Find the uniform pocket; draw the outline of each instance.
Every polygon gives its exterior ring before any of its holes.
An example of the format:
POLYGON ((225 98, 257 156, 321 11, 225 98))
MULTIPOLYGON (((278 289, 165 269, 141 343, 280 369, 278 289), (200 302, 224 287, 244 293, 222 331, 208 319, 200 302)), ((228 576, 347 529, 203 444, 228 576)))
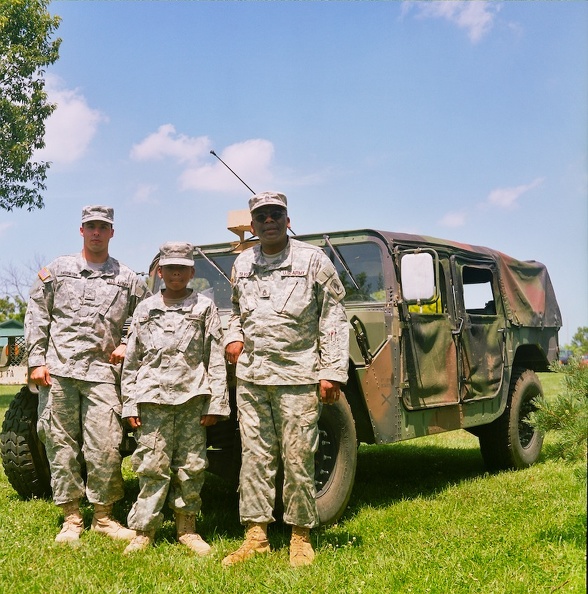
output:
POLYGON ((304 278, 299 278, 283 277, 282 281, 280 286, 276 287, 276 294, 272 294, 271 299, 272 307, 277 313, 287 315, 293 317, 299 317, 309 304, 309 296, 306 294, 307 290, 307 285, 304 278))

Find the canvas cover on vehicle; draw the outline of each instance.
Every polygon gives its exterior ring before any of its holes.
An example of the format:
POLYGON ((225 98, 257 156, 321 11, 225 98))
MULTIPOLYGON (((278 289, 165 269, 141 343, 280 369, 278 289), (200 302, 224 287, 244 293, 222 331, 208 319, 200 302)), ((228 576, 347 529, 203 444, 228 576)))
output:
POLYGON ((521 326, 546 327, 560 328, 562 324, 561 315, 552 284, 546 267, 538 261, 520 261, 496 251, 500 272, 500 282, 508 317, 513 324, 521 326))
POLYGON ((536 261, 520 261, 501 252, 489 248, 423 236, 399 233, 379 232, 392 244, 402 247, 429 247, 445 251, 466 253, 473 257, 477 255, 494 260, 498 266, 500 287, 508 319, 516 326, 561 328, 562 318, 551 281, 545 265, 536 261))

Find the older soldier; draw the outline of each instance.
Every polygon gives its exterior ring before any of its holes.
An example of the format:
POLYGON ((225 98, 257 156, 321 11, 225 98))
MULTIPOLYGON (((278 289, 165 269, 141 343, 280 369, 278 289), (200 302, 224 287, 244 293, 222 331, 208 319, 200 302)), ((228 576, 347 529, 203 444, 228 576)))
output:
POLYGON ((109 256, 108 247, 113 234, 114 210, 106 206, 87 206, 82 209, 81 235, 84 241, 81 253, 60 257, 39 271, 37 280, 31 290, 25 322, 25 331, 30 379, 39 386, 39 410, 38 433, 45 446, 51 470, 51 483, 55 503, 63 509, 65 521, 55 542, 68 543, 78 541, 84 527, 78 504, 84 495, 95 506, 91 529, 116 539, 131 540, 134 534, 111 517, 113 503, 124 496, 119 447, 123 435, 121 418, 120 371, 126 348, 123 337, 123 327, 132 315, 136 305, 147 293, 147 286, 133 271, 109 256), (87 475, 85 484, 82 472, 84 462, 87 475))
POLYGON ((310 540, 310 529, 319 524, 315 498, 314 455, 318 446, 318 423, 321 403, 331 404, 339 399, 341 384, 347 381, 348 353, 348 327, 342 300, 345 292, 332 263, 320 249, 288 237, 287 198, 281 193, 267 192, 252 196, 249 202, 252 234, 259 236, 260 245, 245 251, 236 259, 232 273, 233 291, 232 297, 233 309, 225 342, 227 362, 237 365, 237 398, 242 446, 242 467, 240 477, 240 517, 247 530, 243 546, 222 560, 226 567, 270 550, 266 526, 274 520, 275 480, 280 454, 284 465, 283 503, 285 523, 291 525, 290 562, 293 567, 311 564, 315 556, 310 540))
POLYGON ((194 275, 193 245, 182 242, 169 242, 161 246, 158 273, 165 283, 165 290, 141 302, 134 315, 122 380, 123 415, 136 431, 138 446, 132 457, 133 466, 139 478, 140 493, 128 516, 128 525, 138 533, 125 550, 126 554, 146 549, 153 541, 156 529, 161 525, 163 507, 167 500, 175 515, 178 540, 200 556, 208 555, 212 548, 195 532, 195 520, 201 509, 200 491, 204 481, 204 471, 207 465, 206 446, 206 427, 215 424, 219 418, 228 417, 230 410, 226 385, 226 371, 222 341, 222 325, 217 309, 211 300, 189 288, 188 284, 194 275))

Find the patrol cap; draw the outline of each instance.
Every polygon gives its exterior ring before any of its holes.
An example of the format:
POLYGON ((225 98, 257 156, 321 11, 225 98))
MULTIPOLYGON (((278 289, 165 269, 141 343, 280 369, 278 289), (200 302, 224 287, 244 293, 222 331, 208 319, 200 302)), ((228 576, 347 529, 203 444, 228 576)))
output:
POLYGON ((265 192, 256 194, 249 199, 249 209, 251 213, 258 208, 268 205, 275 205, 287 209, 287 199, 284 194, 276 192, 265 192))
POLYGON ((101 205, 92 205, 83 207, 82 212, 82 224, 91 221, 101 221, 113 224, 114 222, 114 209, 110 207, 101 205))
POLYGON ((160 247, 160 253, 159 266, 174 265, 178 265, 192 267, 194 266, 193 251, 193 245, 186 242, 167 242, 160 247))

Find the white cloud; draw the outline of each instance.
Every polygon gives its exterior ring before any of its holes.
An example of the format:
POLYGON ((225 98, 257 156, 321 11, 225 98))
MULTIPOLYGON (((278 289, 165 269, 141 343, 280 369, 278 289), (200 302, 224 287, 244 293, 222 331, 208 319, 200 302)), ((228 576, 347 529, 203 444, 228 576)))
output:
POLYGON ((185 170, 180 179, 180 187, 184 189, 231 191, 238 187, 243 188, 245 184, 255 191, 260 191, 260 187, 268 187, 273 178, 270 168, 274 153, 274 148, 272 142, 262 139, 252 139, 240 143, 236 143, 226 148, 219 156, 235 173, 231 173, 217 158, 213 164, 206 164, 185 170), (238 180, 237 175, 242 179, 243 183, 238 180))
POLYGON ((140 184, 132 198, 132 202, 139 205, 152 204, 159 204, 159 201, 152 195, 158 190, 157 186, 150 184, 140 184))
POLYGON ((456 228, 464 226, 466 222, 467 216, 463 210, 458 212, 451 212, 446 214, 438 223, 442 226, 452 228, 456 228))
MULTIPOLYGON (((274 147, 270 141, 262 139, 252 139, 230 145, 218 154, 226 166, 210 154, 211 150, 211 141, 207 136, 191 137, 177 132, 174 125, 168 123, 161 126, 154 132, 131 148, 130 157, 136 161, 160 161, 166 158, 170 159, 182 168, 178 181, 180 190, 195 190, 225 192, 232 192, 237 189, 242 190, 245 184, 253 189, 269 187, 273 179, 270 169, 274 153, 274 147), (243 179, 242 184, 236 175, 243 179), (231 173, 227 166, 236 173, 231 173)), ((149 186, 144 186, 136 196, 134 200, 148 199, 152 192, 149 186)))
POLYGON ((166 157, 170 157, 180 163, 191 163, 197 161, 210 151, 210 142, 208 137, 204 136, 191 138, 183 134, 177 134, 175 128, 172 124, 164 124, 158 128, 157 132, 151 134, 138 144, 134 145, 131 150, 131 158, 138 161, 160 160, 166 157))
POLYGON ((5 223, 0 223, 0 237, 2 237, 8 229, 9 229, 14 226, 14 223, 10 222, 3 222, 5 223))
POLYGON ((496 13, 500 10, 500 6, 496 3, 474 0, 462 0, 458 1, 445 1, 403 2, 403 14, 414 8, 418 13, 419 18, 440 18, 446 20, 460 28, 465 29, 469 38, 472 43, 477 43, 492 29, 496 13))
POLYGON ((522 195, 539 186, 543 183, 544 178, 538 178, 527 184, 513 187, 499 188, 491 191, 486 201, 485 205, 493 206, 505 209, 512 209, 518 206, 517 202, 522 195))
POLYGON ((76 89, 70 89, 64 88, 62 80, 55 76, 48 75, 46 81, 46 91, 50 102, 58 104, 56 108, 46 122, 45 147, 36 153, 35 158, 48 161, 57 164, 70 164, 80 159, 84 155, 96 133, 100 123, 107 121, 107 117, 99 111, 89 107, 85 97, 76 89))
POLYGON ((211 142, 207 136, 193 137, 177 133, 173 124, 164 124, 159 129, 131 148, 131 158, 138 161, 150 161, 170 158, 183 168, 178 180, 180 190, 232 191, 243 186, 236 176, 241 177, 247 185, 253 187, 267 187, 272 178, 269 168, 273 159, 274 149, 272 142, 262 139, 253 139, 231 145, 218 155, 236 174, 231 173, 220 161, 210 154, 211 142))

